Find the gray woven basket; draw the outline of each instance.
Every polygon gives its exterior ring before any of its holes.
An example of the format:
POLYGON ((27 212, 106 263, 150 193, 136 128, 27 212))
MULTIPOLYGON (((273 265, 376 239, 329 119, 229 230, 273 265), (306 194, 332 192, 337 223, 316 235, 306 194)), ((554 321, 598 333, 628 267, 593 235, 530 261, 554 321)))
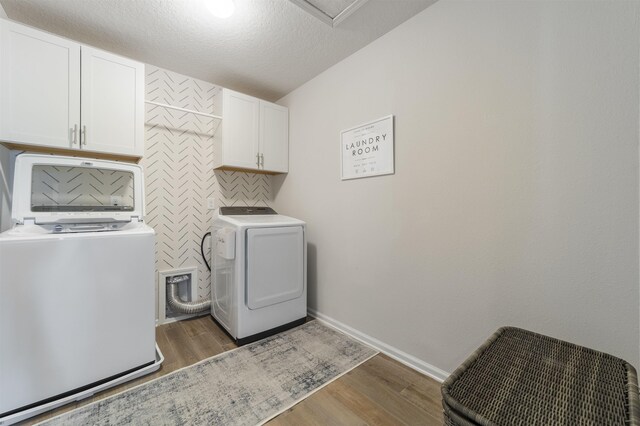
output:
POLYGON ((497 331, 460 366, 442 385, 443 406, 445 425, 473 426, 478 425, 640 425, 640 404, 636 371, 632 366, 623 360, 604 353, 518 328, 504 327, 497 331))

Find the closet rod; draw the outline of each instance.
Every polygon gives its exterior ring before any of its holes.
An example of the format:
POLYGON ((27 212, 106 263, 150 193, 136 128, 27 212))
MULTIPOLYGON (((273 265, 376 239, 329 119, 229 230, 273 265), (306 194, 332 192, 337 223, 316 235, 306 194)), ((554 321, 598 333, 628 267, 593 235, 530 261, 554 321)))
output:
POLYGON ((205 113, 193 110, 187 109, 166 104, 148 100, 145 100, 145 103, 151 104, 153 105, 185 112, 194 114, 222 120, 221 116, 205 113))

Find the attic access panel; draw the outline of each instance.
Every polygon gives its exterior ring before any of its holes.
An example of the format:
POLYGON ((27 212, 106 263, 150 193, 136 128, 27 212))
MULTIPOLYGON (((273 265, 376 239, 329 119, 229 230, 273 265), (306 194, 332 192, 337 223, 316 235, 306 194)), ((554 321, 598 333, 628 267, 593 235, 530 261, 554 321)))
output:
POLYGON ((367 2, 367 0, 289 0, 320 20, 332 27, 336 27, 341 22, 367 2))

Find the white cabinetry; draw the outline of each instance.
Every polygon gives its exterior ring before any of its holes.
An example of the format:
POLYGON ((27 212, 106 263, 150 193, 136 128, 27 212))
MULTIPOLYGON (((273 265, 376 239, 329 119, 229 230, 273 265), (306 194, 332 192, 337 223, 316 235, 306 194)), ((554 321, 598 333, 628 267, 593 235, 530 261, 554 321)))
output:
POLYGON ((288 109, 284 107, 233 91, 224 88, 223 93, 223 107, 222 140, 216 139, 216 155, 214 159, 214 169, 236 169, 269 173, 288 173, 288 109))
POLYGON ((260 101, 260 134, 261 166, 265 171, 282 172, 288 172, 288 108, 275 104, 263 101, 260 101))
POLYGON ((142 156, 144 149, 144 65, 140 63, 102 51, 83 46, 81 58, 82 69, 81 90, 82 148, 101 152, 142 156))
POLYGON ((72 41, 5 20, 0 20, 0 141, 47 148, 80 149, 92 152, 142 157, 144 148, 144 65, 140 63, 78 44, 72 41))
POLYGON ((227 166, 250 169, 255 169, 259 168, 260 150, 259 145, 260 107, 258 99, 239 93, 224 89, 223 94, 222 149, 222 158, 213 159, 220 162, 218 166, 227 166))
POLYGON ((73 137, 70 131, 75 126, 76 132, 80 123, 80 47, 77 43, 10 22, 0 20, 0 139, 4 141, 30 143, 36 145, 60 148, 69 148, 73 137))

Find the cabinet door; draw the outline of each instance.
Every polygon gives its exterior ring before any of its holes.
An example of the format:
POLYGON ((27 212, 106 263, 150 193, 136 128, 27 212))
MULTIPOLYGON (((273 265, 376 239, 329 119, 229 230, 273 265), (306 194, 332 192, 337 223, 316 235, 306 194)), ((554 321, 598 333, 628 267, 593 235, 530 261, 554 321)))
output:
POLYGON ((259 137, 259 117, 260 111, 258 99, 225 89, 223 93, 223 150, 222 154, 224 165, 234 167, 250 169, 258 169, 259 137))
POLYGON ((142 156, 144 151, 144 64, 95 49, 82 46, 82 84, 81 88, 82 138, 82 148, 87 150, 108 153, 142 156))
POLYGON ((7 21, 0 20, 0 139, 5 141, 60 148, 67 148, 79 147, 76 133, 75 144, 71 129, 80 125, 80 44, 7 21))
POLYGON ((260 150, 263 161, 262 169, 266 171, 279 172, 288 172, 288 108, 261 100, 260 105, 260 150))

